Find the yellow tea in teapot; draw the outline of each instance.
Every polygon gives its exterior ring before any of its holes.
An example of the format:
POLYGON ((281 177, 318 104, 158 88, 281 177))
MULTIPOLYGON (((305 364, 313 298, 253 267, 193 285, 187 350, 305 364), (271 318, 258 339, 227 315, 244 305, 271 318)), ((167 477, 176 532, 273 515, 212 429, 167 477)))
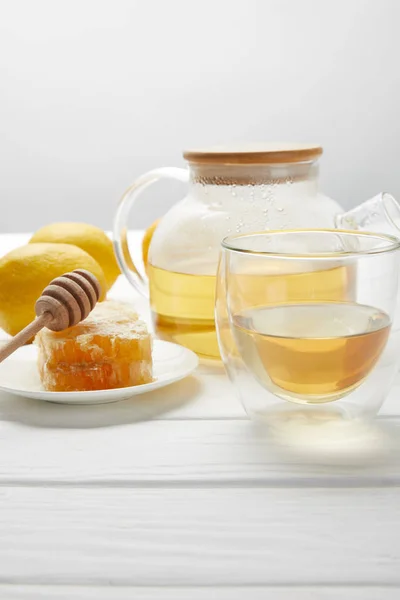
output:
MULTIPOLYGON (((213 359, 220 357, 215 327, 214 312, 216 277, 212 275, 180 273, 163 269, 149 265, 148 271, 153 322, 158 336, 162 339, 180 344, 189 348, 201 356, 213 359)), ((245 299, 246 303, 255 306, 270 304, 279 304, 306 300, 313 301, 327 300, 327 293, 331 301, 344 301, 353 299, 354 273, 350 265, 316 271, 296 273, 251 274, 251 272, 230 277, 230 293, 232 298, 239 297, 245 299)))
POLYGON ((153 321, 158 335, 161 339, 177 343, 189 348, 201 356, 212 358, 219 358, 218 344, 216 335, 214 317, 215 287, 216 277, 212 275, 196 275, 169 271, 149 265, 148 270, 153 321))

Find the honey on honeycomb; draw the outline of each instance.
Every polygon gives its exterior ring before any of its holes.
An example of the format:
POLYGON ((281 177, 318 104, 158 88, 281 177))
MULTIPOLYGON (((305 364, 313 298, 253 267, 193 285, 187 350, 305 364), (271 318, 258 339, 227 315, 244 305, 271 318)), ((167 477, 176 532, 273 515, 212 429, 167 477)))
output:
POLYGON ((138 385, 152 381, 152 351, 151 337, 144 322, 138 319, 138 315, 127 305, 110 300, 97 304, 88 317, 77 325, 61 332, 54 332, 45 328, 38 333, 35 340, 39 350, 38 359, 38 368, 43 387, 49 391, 78 391, 101 390, 138 385))

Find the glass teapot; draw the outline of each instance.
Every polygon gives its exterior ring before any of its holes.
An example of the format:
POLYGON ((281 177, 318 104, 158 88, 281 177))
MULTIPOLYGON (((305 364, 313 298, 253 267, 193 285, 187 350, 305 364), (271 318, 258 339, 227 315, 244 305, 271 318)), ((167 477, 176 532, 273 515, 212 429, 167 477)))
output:
MULTIPOLYGON (((320 193, 318 189, 318 159, 322 153, 320 145, 286 145, 217 148, 185 151, 183 155, 189 164, 189 169, 163 168, 152 170, 139 177, 122 197, 114 222, 114 245, 119 265, 129 281, 143 296, 149 297, 155 330, 158 337, 184 345, 203 357, 219 359, 219 354, 214 319, 215 285, 221 242, 227 235, 268 230, 339 227, 349 229, 355 229, 391 215, 392 219, 397 217, 398 205, 389 195, 382 195, 345 214, 335 201, 320 193), (188 195, 165 215, 156 229, 150 245, 146 275, 135 266, 130 255, 127 238, 127 216, 139 194, 151 184, 163 177, 189 183, 188 195)), ((338 283, 338 295, 347 293, 342 288, 338 283)))

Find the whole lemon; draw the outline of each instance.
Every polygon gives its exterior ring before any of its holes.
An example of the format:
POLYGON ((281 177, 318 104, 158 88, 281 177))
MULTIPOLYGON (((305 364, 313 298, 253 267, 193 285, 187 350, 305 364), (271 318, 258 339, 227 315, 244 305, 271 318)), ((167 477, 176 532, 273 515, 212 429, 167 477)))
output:
POLYGON ((120 271, 114 254, 112 242, 103 230, 95 226, 83 223, 76 222, 61 222, 47 225, 37 231, 30 240, 30 243, 57 243, 74 244, 89 254, 96 260, 103 270, 107 284, 107 289, 110 289, 119 275, 120 271))
POLYGON ((106 288, 106 281, 102 270, 98 263, 86 252, 76 246, 67 244, 35 243, 20 247, 8 253, 0 259, 0 327, 10 334, 15 335, 35 318, 35 302, 52 279, 77 268, 83 268, 93 273, 97 278, 102 288, 102 295, 100 299, 104 299, 106 288))
POLYGON ((150 244, 154 233, 161 219, 157 220, 146 230, 142 240, 142 257, 144 266, 147 273, 148 261, 148 256, 150 244))

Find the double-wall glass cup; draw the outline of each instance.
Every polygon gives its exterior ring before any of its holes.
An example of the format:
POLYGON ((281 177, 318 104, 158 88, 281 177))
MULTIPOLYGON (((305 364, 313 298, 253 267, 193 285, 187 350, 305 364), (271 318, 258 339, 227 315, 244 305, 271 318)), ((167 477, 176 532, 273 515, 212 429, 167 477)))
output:
POLYGON ((228 374, 249 416, 271 423, 283 416, 307 414, 317 418, 357 419, 374 416, 379 410, 389 390, 398 366, 399 354, 399 328, 396 324, 400 240, 390 235, 342 230, 288 230, 227 237, 223 242, 217 279, 216 318, 219 347, 228 374))

